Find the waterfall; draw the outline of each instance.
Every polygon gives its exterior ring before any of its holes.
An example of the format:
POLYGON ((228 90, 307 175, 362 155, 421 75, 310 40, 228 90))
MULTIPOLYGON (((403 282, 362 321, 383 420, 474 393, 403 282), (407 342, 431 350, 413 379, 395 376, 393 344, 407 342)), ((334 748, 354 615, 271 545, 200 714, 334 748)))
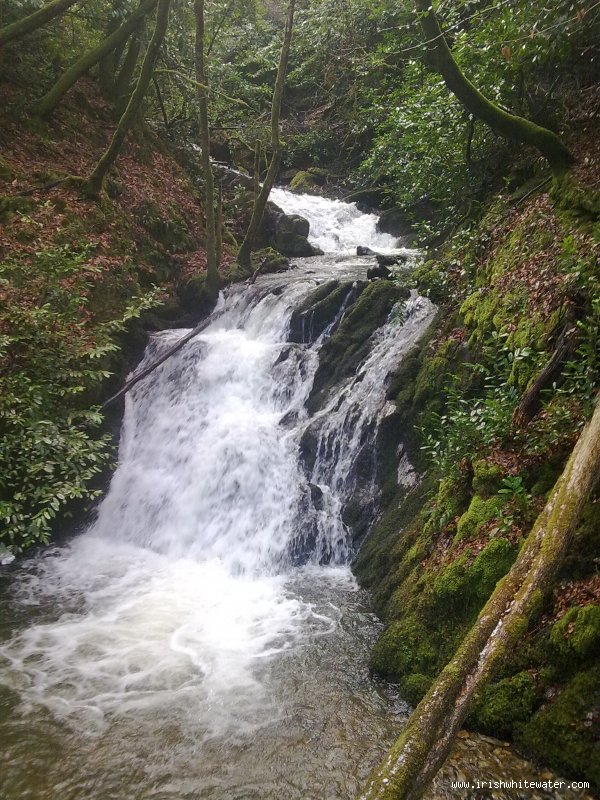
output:
MULTIPOLYGON (((375 230, 374 220, 350 206, 320 198, 300 198, 278 189, 275 200, 310 217, 315 241, 335 255, 306 260, 295 271, 259 278, 253 286, 236 285, 224 291, 209 327, 143 381, 127 397, 117 468, 94 523, 66 546, 52 549, 24 564, 14 587, 16 602, 32 611, 32 621, 0 646, 0 683, 19 694, 24 715, 44 708, 79 734, 115 736, 125 719, 153 731, 164 714, 179 726, 184 718, 194 742, 231 741, 285 717, 290 690, 278 692, 283 667, 302 644, 340 631, 340 611, 327 597, 354 589, 345 561, 351 548, 340 510, 358 484, 353 468, 359 454, 372 443, 379 420, 386 414, 386 378, 430 323, 434 307, 421 297, 413 299, 374 334, 371 352, 356 375, 337 388, 321 412, 317 458, 311 475, 304 474, 298 447, 309 420, 305 409, 326 332, 310 345, 288 343, 291 313, 319 284, 334 277, 364 278, 365 259, 340 258, 339 253, 360 244, 388 250, 395 242, 375 230), (317 531, 303 571, 296 567, 299 542, 306 542, 310 526, 317 531), (298 590, 299 580, 311 588, 298 590)), ((143 367, 186 332, 178 330, 154 335, 144 357, 143 367)))
POLYGON ((356 252, 358 246, 368 247, 375 251, 384 253, 395 252, 408 253, 412 251, 398 248, 398 240, 391 235, 377 231, 377 215, 362 213, 355 204, 306 194, 296 194, 282 188, 274 188, 271 193, 271 200, 287 214, 296 214, 307 218, 310 223, 309 241, 320 248, 326 253, 356 252))

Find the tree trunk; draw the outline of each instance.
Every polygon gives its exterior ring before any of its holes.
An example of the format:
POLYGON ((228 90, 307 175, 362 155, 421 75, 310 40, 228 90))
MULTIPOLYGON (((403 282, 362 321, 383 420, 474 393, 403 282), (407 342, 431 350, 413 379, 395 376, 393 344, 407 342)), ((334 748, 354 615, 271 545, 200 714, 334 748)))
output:
POLYGON ((217 294, 219 285, 219 276, 217 260, 214 178, 210 156, 210 135, 208 115, 208 91, 204 49, 205 39, 204 0, 195 0, 196 33, 195 50, 195 69, 197 88, 197 97, 199 108, 199 118, 201 157, 205 187, 206 252, 207 260, 207 289, 212 294, 217 294))
POLYGON ((513 414, 512 423, 514 428, 525 427, 534 418, 541 406, 541 393, 552 386, 559 376, 564 362, 573 351, 575 347, 579 330, 575 319, 571 314, 557 342, 551 357, 529 388, 525 392, 513 414))
POLYGON ((151 13, 157 4, 158 0, 144 0, 141 4, 115 32, 101 42, 98 46, 87 52, 64 73, 54 85, 35 105, 33 111, 40 116, 47 116, 54 110, 68 90, 86 73, 105 56, 117 47, 131 35, 145 15, 151 13))
POLYGON ((442 76, 448 88, 471 114, 480 119, 500 135, 506 138, 535 147, 547 160, 555 177, 562 178, 576 160, 558 136, 551 131, 519 116, 508 113, 487 99, 464 75, 454 60, 431 4, 431 0, 414 0, 433 65, 442 76))
POLYGON ((215 243, 217 267, 219 268, 222 260, 223 246, 223 228, 224 224, 223 213, 223 199, 222 184, 220 182, 217 190, 217 202, 216 225, 216 243, 215 243))
POLYGON ((279 124, 283 94, 292 36, 295 5, 295 0, 290 0, 278 70, 273 94, 271 114, 271 138, 272 154, 265 180, 255 201, 248 229, 239 251, 237 259, 240 266, 245 269, 250 269, 251 253, 266 206, 270 192, 274 185, 278 173, 281 157, 281 146, 279 124))
POLYGON ((127 51, 121 68, 115 82, 114 91, 114 113, 116 118, 120 119, 127 106, 133 88, 132 84, 136 67, 142 47, 142 36, 143 20, 137 29, 132 33, 127 51))
POLYGON ((9 42, 20 39, 51 21, 53 19, 63 13, 80 0, 52 0, 37 11, 23 18, 0 29, 0 47, 9 42))
MULTIPOLYGON (((99 84, 101 92, 105 98, 110 98, 114 89, 116 66, 116 59, 115 50, 113 49, 101 58, 99 64, 99 84)), ((110 19, 107 26, 105 34, 105 39, 110 36, 119 28, 119 16, 113 15, 110 19)))
POLYGON ((513 567, 498 584, 453 658, 443 670, 412 714, 400 736, 370 778, 359 800, 418 800, 448 755, 455 736, 481 690, 521 636, 525 633, 532 618, 539 612, 544 595, 548 592, 569 548, 583 508, 600 477, 600 394, 592 419, 583 430, 575 447, 543 510, 527 538, 513 567))
POLYGON ((105 176, 115 161, 120 151, 130 127, 138 113, 148 88, 167 28, 171 0, 159 0, 154 31, 146 52, 138 81, 126 109, 119 122, 109 146, 101 158, 85 185, 84 191, 91 196, 96 196, 101 193, 105 176))
POLYGON ((187 344, 193 338, 209 326, 211 322, 211 318, 207 318, 199 323, 196 327, 186 334, 155 361, 147 367, 137 373, 129 380, 125 384, 119 391, 109 398, 101 405, 101 409, 104 409, 122 397, 141 381, 187 344))

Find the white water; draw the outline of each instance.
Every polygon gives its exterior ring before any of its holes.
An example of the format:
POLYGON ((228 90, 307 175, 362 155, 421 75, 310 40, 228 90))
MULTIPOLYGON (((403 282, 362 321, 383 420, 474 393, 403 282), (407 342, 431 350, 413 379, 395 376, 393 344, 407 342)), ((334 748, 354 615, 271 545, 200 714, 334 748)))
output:
MULTIPOLYGON (((432 306, 422 299, 409 304, 406 323, 394 317, 375 335, 373 350, 357 377, 339 389, 322 415, 323 433, 312 481, 322 487, 326 501, 322 511, 309 506, 308 478, 301 471, 298 444, 307 422, 304 406, 318 362, 319 341, 311 347, 286 345, 289 317, 301 299, 334 270, 358 276, 356 261, 310 260, 298 272, 259 279, 253 287, 233 287, 222 299, 210 327, 146 379, 128 396, 117 469, 95 523, 72 543, 27 563, 13 588, 18 605, 36 610, 32 624, 18 631, 0 647, 0 682, 18 692, 24 718, 43 709, 81 736, 100 735, 132 720, 176 719, 196 742, 237 740, 286 716, 286 701, 277 698, 271 673, 284 655, 339 629, 340 610, 297 589, 298 579, 319 585, 321 594, 353 590, 352 578, 344 563, 350 548, 339 514, 343 502, 354 487, 353 462, 385 409, 385 378, 430 322, 432 306), (294 544, 302 540, 310 519, 319 527, 312 565, 300 571, 291 564, 294 544), (324 556, 339 567, 318 567, 319 556, 324 556)), ((382 249, 386 244, 356 209, 340 211, 340 203, 304 197, 300 213, 309 214, 319 243, 324 247, 339 224, 340 234, 333 250, 364 244, 382 249), (325 204, 331 209, 332 221, 326 222, 325 204)), ((173 330, 156 336, 144 357, 147 363, 185 332, 173 330)))
POLYGON ((388 234, 378 232, 376 228, 378 217, 374 214, 365 214, 358 210, 357 205, 306 194, 296 194, 281 188, 274 188, 271 193, 271 200, 288 214, 297 214, 308 219, 310 223, 309 241, 322 249, 325 253, 342 252, 356 252, 357 246, 364 246, 378 252, 412 252, 398 247, 398 239, 388 234))

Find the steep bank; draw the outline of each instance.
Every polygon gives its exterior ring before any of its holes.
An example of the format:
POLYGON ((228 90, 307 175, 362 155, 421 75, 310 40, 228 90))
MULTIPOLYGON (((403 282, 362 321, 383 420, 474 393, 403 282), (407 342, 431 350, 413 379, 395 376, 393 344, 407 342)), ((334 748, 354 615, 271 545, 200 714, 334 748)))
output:
MULTIPOLYGON (((91 81, 84 80, 49 123, 26 122, 21 105, 27 98, 19 94, 19 75, 1 84, 3 106, 0 169, 0 218, 2 373, 2 493, 3 543, 18 549, 48 538, 55 515, 86 499, 93 501, 113 452, 112 435, 119 429, 118 409, 104 423, 93 407, 111 394, 143 353, 148 331, 193 323, 209 311, 213 303, 203 290, 206 262, 200 186, 178 163, 169 147, 149 129, 141 125, 131 137, 101 202, 86 201, 67 177, 87 173, 103 151, 115 125, 110 110, 91 81)), ((233 259, 226 243, 224 270, 233 259)))
MULTIPOLYGON (((408 433, 405 452, 422 477, 415 489, 387 484, 383 512, 355 562, 355 572, 363 584, 372 590, 376 607, 387 627, 372 652, 371 667, 400 685, 401 695, 416 704, 455 650, 498 581, 506 573, 566 459, 589 410, 598 384, 600 297, 598 292, 600 232, 597 221, 561 210, 548 195, 539 190, 528 198, 524 193, 496 198, 480 220, 461 230, 417 272, 417 285, 440 305, 438 317, 426 338, 403 363, 388 396, 395 406, 395 424, 408 433), (532 391, 550 363, 557 365, 538 393, 532 391)), ((497 680, 484 690, 468 723, 478 731, 513 740, 521 751, 568 776, 587 780, 599 791, 600 675, 597 664, 600 630, 597 532, 600 522, 597 496, 588 504, 572 551, 535 624, 510 656, 497 680)), ((597 142, 587 142, 586 184, 598 184, 597 142)))

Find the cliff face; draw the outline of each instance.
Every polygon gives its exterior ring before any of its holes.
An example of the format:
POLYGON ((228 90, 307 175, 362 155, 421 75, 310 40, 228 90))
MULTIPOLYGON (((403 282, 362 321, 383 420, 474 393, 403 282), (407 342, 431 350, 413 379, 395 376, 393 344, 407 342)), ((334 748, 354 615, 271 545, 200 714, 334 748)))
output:
MULTIPOLYGON (((409 491, 389 479, 383 487, 383 510, 353 566, 360 582, 371 590, 385 629, 372 653, 372 670, 400 684, 401 695, 416 704, 458 646, 500 578, 506 573, 564 464, 591 407, 599 376, 600 295, 598 291, 600 236, 599 222, 563 211, 548 195, 540 191, 524 199, 525 192, 496 199, 478 222, 457 232, 417 273, 418 288, 437 302, 441 310, 427 337, 403 363, 389 392, 408 456, 422 477, 419 485, 409 491), (524 396, 534 401, 532 419, 520 417, 524 396), (559 364, 536 397, 539 378, 555 362, 559 364)), ((598 753, 600 682, 600 583, 598 576, 600 509, 597 495, 587 506, 571 552, 556 585, 549 588, 539 619, 508 658, 498 679, 485 690, 469 721, 471 727, 491 735, 512 739, 523 752, 566 775, 585 779, 599 789, 598 753)), ((598 165, 592 158, 589 176, 593 184, 598 165)))

